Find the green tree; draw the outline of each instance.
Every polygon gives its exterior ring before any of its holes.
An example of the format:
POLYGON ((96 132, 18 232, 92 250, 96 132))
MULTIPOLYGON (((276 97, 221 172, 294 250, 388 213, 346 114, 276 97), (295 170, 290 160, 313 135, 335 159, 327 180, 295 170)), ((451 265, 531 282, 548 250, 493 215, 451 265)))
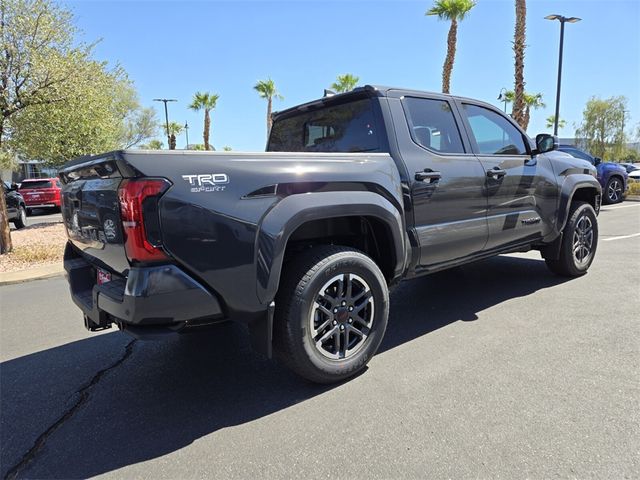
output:
POLYGON ((528 123, 528 115, 527 102, 525 96, 524 62, 526 43, 526 0, 515 0, 515 29, 513 46, 514 54, 514 95, 512 112, 511 116, 516 122, 526 130, 528 123))
POLYGON ((23 157, 34 159, 40 159, 53 166, 61 165, 70 159, 78 156, 97 153, 126 147, 128 143, 137 141, 139 135, 145 136, 148 132, 127 132, 127 119, 134 115, 138 107, 135 91, 122 69, 118 68, 112 71, 107 71, 104 64, 92 61, 83 66, 83 74, 92 80, 75 85, 76 95, 68 98, 63 102, 50 105, 35 105, 20 112, 12 121, 13 132, 10 142, 23 157))
MULTIPOLYGON (((546 118, 546 129, 550 129, 554 128, 555 122, 555 115, 551 115, 546 118)), ((564 119, 560 118, 558 122, 558 128, 561 129, 565 128, 566 124, 566 122, 564 119)))
POLYGON ((339 75, 337 77, 336 82, 331 84, 330 88, 337 93, 341 93, 350 91, 354 89, 359 81, 359 77, 348 73, 347 74, 339 75))
POLYGON ((426 15, 435 15, 441 20, 450 21, 450 26, 447 41, 447 52, 443 66, 442 81, 442 93, 450 93, 450 83, 455 57, 456 50, 458 22, 463 20, 470 10, 475 6, 476 2, 472 0, 436 0, 433 7, 426 12, 426 15))
POLYGON ((152 150, 158 150, 162 149, 163 145, 162 141, 157 139, 153 139, 148 142, 149 143, 139 145, 140 150, 141 149, 152 150))
POLYGON ((272 125, 272 120, 271 116, 272 112, 272 102, 274 98, 277 99, 282 100, 284 97, 278 92, 274 82, 270 77, 266 80, 262 80, 258 81, 254 87, 253 87, 258 93, 261 98, 265 98, 267 101, 267 116, 266 120, 267 130, 267 137, 269 136, 272 125))
MULTIPOLYGON (((0 0, 0 164, 10 165, 17 156, 41 159, 57 165, 74 156, 118 148, 124 135, 123 121, 135 108, 135 93, 121 68, 108 69, 106 64, 92 60, 92 46, 78 40, 71 12, 52 0, 0 0)), ((12 250, 4 196, 0 195, 0 254, 12 250)))
POLYGON ((151 107, 138 107, 130 112, 125 119, 122 130, 122 134, 119 142, 122 148, 127 149, 139 144, 144 141, 150 139, 156 135, 158 127, 158 122, 155 109, 151 107))
POLYGON ((581 146, 586 148, 592 155, 606 159, 620 159, 625 148, 625 136, 622 126, 624 122, 627 105, 627 99, 623 95, 604 99, 593 97, 588 101, 583 112, 583 121, 576 130, 575 136, 580 139, 581 146))
POLYGON ((224 146, 223 149, 223 151, 232 151, 232 147, 228 146, 224 146))
POLYGON ((215 109, 219 96, 219 95, 206 92, 195 92, 192 102, 189 106, 189 108, 195 111, 204 111, 204 128, 203 132, 204 150, 211 150, 209 141, 210 135, 210 127, 211 123, 210 116, 210 111, 215 109))

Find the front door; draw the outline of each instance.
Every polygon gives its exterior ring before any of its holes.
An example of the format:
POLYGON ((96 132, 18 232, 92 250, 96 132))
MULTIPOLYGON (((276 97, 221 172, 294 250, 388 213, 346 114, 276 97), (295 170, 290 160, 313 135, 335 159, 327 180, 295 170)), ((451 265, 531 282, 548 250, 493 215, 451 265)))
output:
POLYGON ((522 243, 530 243, 542 237, 549 226, 547 217, 554 213, 543 210, 549 205, 555 207, 555 199, 547 198, 556 187, 546 179, 553 178, 548 159, 543 154, 533 158, 528 138, 502 113, 492 109, 469 103, 461 102, 461 108, 471 139, 473 147, 486 172, 486 189, 488 200, 488 217, 489 239, 485 250, 498 249, 522 243))
POLYGON ((400 100, 402 111, 407 121, 408 129, 396 127, 399 142, 402 146, 402 157, 408 169, 412 200, 414 221, 420 247, 419 267, 431 267, 481 252, 485 246, 488 235, 486 219, 485 173, 480 162, 473 153, 467 139, 461 135, 457 113, 450 97, 438 96, 422 97, 404 96, 400 100))

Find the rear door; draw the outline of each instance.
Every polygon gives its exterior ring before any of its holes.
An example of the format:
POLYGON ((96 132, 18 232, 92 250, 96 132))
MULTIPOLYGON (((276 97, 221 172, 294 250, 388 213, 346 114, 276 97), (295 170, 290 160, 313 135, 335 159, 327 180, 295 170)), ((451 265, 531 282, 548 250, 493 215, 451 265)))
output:
MULTIPOLYGON (((459 118, 452 99, 448 96, 428 95, 405 96, 397 93, 398 102, 390 101, 390 107, 396 110, 394 118, 405 118, 408 128, 396 124, 396 133, 401 149, 402 158, 408 169, 415 227, 420 245, 420 267, 429 267, 481 252, 486 244, 488 233, 486 219, 485 173, 481 164, 472 151, 467 138, 463 136, 459 118)), ((390 92, 389 97, 393 98, 394 93, 390 92)))
POLYGON ((548 159, 543 155, 532 157, 529 139, 511 119, 496 109, 462 100, 458 104, 474 150, 486 173, 486 189, 488 201, 488 211, 487 215, 489 238, 485 249, 489 250, 534 241, 547 233, 554 214, 556 190, 550 165, 548 159))

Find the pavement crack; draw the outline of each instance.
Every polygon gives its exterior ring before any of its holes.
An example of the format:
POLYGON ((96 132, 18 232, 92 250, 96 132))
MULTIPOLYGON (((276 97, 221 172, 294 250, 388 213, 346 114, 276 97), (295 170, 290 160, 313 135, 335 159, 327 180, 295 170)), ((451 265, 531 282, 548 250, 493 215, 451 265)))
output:
POLYGON ((123 354, 119 359, 109 366, 99 371, 85 384, 74 393, 78 395, 76 402, 69 408, 35 440, 33 445, 22 457, 19 462, 9 469, 4 478, 6 480, 11 480, 16 479, 21 472, 27 467, 45 445, 49 437, 75 415, 86 403, 89 399, 91 389, 101 381, 105 374, 118 367, 123 363, 131 356, 136 339, 132 339, 126 346, 123 354))

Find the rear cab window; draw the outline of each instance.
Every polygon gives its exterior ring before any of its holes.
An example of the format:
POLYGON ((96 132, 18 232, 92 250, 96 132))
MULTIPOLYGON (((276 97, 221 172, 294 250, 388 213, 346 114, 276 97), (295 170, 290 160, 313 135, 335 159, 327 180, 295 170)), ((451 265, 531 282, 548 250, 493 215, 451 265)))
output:
POLYGON ((23 181, 21 185, 20 190, 32 189, 43 188, 52 188, 53 186, 52 182, 48 180, 34 180, 30 181, 23 181))
POLYGON ((336 105, 328 105, 314 110, 296 112, 278 120, 273 125, 266 151, 299 152, 336 152, 351 153, 382 152, 381 145, 383 144, 382 133, 377 124, 373 101, 369 98, 363 98, 336 105))

